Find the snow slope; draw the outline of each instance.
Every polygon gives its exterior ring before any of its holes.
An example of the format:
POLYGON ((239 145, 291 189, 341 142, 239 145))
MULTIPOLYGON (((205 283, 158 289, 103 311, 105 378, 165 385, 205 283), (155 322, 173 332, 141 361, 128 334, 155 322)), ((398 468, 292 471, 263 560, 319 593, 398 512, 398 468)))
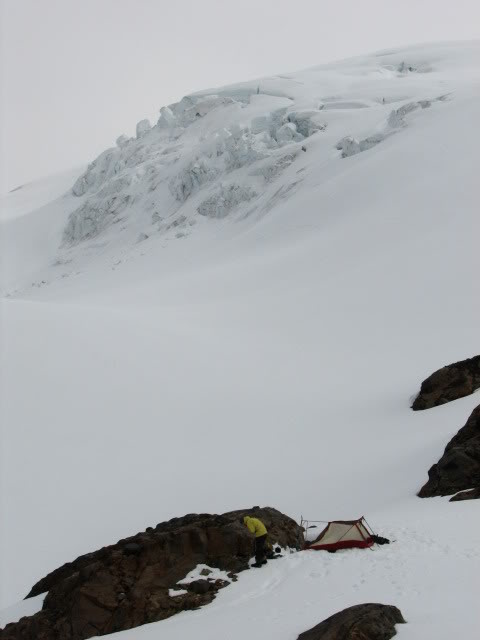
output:
POLYGON ((210 607, 123 634, 124 638, 185 637, 193 625, 198 637, 235 638, 254 621, 260 637, 288 639, 347 605, 373 600, 398 605, 409 623, 398 631, 402 638, 451 638, 453 630, 470 637, 480 621, 472 600, 479 587, 479 505, 415 498, 429 468, 480 400, 478 394, 429 411, 413 413, 408 406, 422 379, 439 366, 478 353, 478 183, 480 46, 477 42, 421 46, 349 60, 292 74, 199 93, 161 112, 160 123, 151 129, 142 123, 135 140, 121 140, 76 181, 75 192, 2 224, 2 397, 1 506, 6 526, 1 530, 2 600, 6 605, 25 594, 35 579, 73 557, 165 519, 193 511, 224 511, 252 504, 270 504, 295 517, 318 519, 366 517, 374 527, 397 543, 374 551, 291 555, 226 587, 210 607))

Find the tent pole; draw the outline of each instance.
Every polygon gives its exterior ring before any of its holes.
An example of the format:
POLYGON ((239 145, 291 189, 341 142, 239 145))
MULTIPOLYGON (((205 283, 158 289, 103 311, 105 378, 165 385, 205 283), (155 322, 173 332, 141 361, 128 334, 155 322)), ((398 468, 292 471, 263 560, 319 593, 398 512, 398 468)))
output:
POLYGON ((376 535, 373 529, 366 520, 364 516, 362 516, 363 519, 369 528, 372 534, 375 535, 376 535))

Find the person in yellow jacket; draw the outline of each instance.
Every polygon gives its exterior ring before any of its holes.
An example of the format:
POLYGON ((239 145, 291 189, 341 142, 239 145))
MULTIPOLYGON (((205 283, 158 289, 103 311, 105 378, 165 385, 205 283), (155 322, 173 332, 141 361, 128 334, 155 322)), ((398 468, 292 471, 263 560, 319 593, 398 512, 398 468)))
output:
POLYGON ((260 567, 268 562, 266 557, 267 551, 267 530, 263 522, 257 518, 245 516, 243 522, 250 532, 255 535, 255 559, 256 561, 253 566, 260 567))

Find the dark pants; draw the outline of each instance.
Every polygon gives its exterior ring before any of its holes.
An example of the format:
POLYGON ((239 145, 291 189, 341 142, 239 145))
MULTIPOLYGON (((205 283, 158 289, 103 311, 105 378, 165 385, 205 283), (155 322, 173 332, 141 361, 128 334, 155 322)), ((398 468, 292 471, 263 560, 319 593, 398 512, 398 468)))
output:
POLYGON ((267 534, 255 538, 255 555, 256 563, 259 564, 266 562, 266 555, 267 551, 266 546, 267 538, 267 534))

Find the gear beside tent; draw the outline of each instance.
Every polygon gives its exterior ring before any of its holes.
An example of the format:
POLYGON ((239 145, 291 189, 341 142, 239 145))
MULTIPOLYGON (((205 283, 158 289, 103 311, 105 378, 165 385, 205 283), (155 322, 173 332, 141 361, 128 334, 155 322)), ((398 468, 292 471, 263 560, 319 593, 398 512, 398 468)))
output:
MULTIPOLYGON (((306 543, 305 549, 322 550, 326 550, 332 552, 342 549, 351 548, 370 548, 374 543, 376 537, 370 529, 364 518, 364 516, 356 520, 341 520, 328 522, 326 526, 314 541, 306 543)), ((307 529, 312 528, 310 524, 317 521, 307 521, 302 519, 302 525, 307 529)))

